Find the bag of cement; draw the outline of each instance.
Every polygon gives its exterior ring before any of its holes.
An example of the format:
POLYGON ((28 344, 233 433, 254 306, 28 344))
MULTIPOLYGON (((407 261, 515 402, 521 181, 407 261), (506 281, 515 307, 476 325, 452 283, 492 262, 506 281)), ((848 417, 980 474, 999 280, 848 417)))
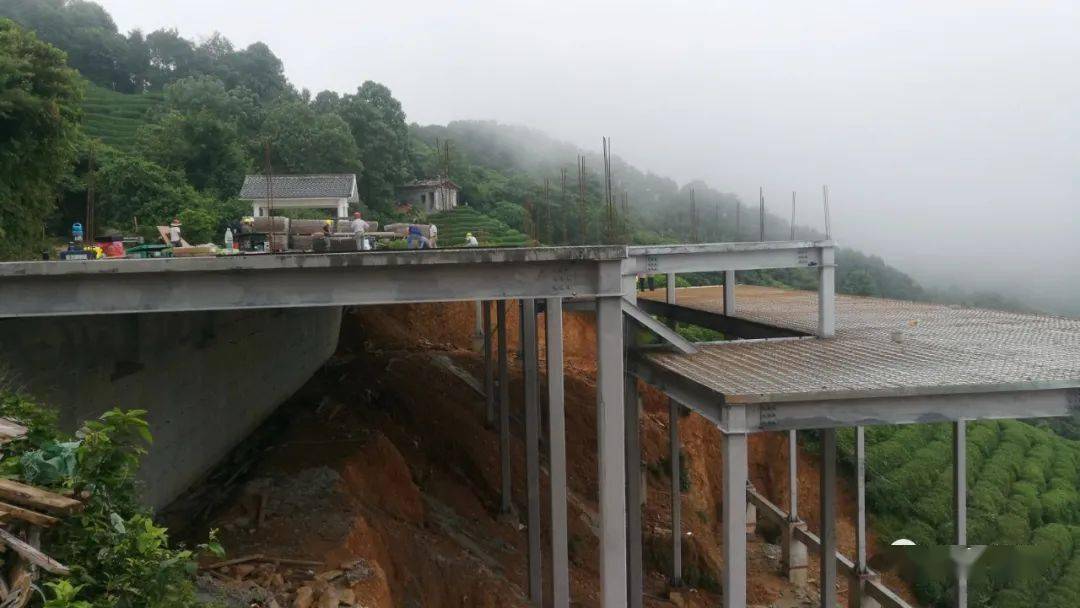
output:
POLYGON ((339 237, 336 236, 328 238, 322 237, 313 238, 312 247, 316 253, 332 253, 353 252, 357 251, 357 246, 356 239, 351 236, 339 237))
POLYGON ((290 249, 296 250, 309 251, 313 249, 313 241, 317 238, 322 239, 321 235, 317 237, 313 235, 292 235, 290 238, 290 249))
MULTIPOLYGON (((282 216, 264 216, 260 217, 255 217, 253 223, 253 231, 265 233, 275 232, 288 233, 289 229, 289 218, 282 216)), ((321 225, 315 230, 321 230, 321 225)))
POLYGON ((289 223, 289 233, 295 235, 310 235, 323 232, 322 231, 325 220, 310 219, 292 219, 289 223))

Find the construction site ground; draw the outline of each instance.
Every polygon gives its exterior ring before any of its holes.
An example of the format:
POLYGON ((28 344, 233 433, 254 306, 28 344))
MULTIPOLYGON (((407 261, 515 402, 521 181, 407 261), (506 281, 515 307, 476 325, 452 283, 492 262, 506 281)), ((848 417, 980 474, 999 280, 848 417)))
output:
MULTIPOLYGON (((499 435, 486 425, 482 387, 483 367, 474 336, 475 305, 470 303, 357 308, 346 315, 337 355, 204 482, 172 505, 163 516, 180 537, 195 542, 216 528, 233 563, 203 569, 199 582, 207 596, 237 606, 493 607, 527 605, 524 460, 520 368, 516 356, 511 356, 514 516, 499 516, 499 435)), ((646 606, 717 606, 721 599, 721 433, 699 415, 687 415, 679 422, 690 488, 683 494, 684 568, 688 586, 672 590, 667 583, 671 544, 667 400, 659 393, 643 386, 642 448, 647 491, 645 518, 646 606)), ((595 328, 591 313, 567 313, 565 321, 567 438, 569 471, 569 530, 573 605, 599 606, 595 370, 595 328)), ((812 555, 809 588, 798 591, 780 575, 778 531, 761 528, 748 544, 749 600, 751 605, 786 607, 817 605, 817 560, 812 555)), ((751 480, 760 491, 781 507, 787 506, 787 435, 761 434, 751 436, 751 480)), ((800 514, 817 530, 818 494, 816 457, 805 452, 799 456, 800 514)), ((841 490, 840 548, 852 554, 854 498, 846 483, 841 490)), ((516 306, 510 305, 509 335, 512 353, 517 347, 516 306)), ((549 539, 549 503, 544 499, 542 538, 549 539)), ((911 598, 903 584, 887 577, 893 588, 911 598)), ((541 489, 548 496, 546 468, 541 489)))

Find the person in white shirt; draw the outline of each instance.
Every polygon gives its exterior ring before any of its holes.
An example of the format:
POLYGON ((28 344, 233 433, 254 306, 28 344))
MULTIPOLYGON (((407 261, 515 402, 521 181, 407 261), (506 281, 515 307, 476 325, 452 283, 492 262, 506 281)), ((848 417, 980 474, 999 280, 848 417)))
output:
POLYGON ((438 231, 436 225, 432 223, 429 227, 429 244, 430 248, 437 248, 437 241, 438 231))
POLYGON ((465 247, 478 247, 478 242, 471 232, 468 232, 465 236, 465 247))
POLYGON ((181 223, 178 218, 174 218, 171 223, 169 229, 169 236, 170 242, 173 247, 180 247, 182 243, 181 232, 181 223))
POLYGON ((354 234, 354 238, 356 239, 357 250, 361 251, 370 249, 368 242, 365 238, 365 233, 369 226, 367 222, 362 219, 361 213, 358 211, 353 214, 353 219, 351 222, 351 228, 354 234))

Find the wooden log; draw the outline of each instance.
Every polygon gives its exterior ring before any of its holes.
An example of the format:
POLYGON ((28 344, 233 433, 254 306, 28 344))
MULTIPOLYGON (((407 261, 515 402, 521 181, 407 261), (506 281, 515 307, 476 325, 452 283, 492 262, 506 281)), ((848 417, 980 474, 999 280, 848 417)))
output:
POLYGON ((21 505, 65 515, 81 511, 84 505, 80 501, 55 493, 10 480, 0 478, 0 499, 21 505))
POLYGON ((59 523, 59 519, 51 516, 17 506, 2 502, 0 502, 0 521, 6 521, 12 519, 17 519, 41 527, 51 527, 59 523))
POLYGON ((4 528, 0 528, 0 541, 7 545, 21 557, 31 564, 37 566, 50 573, 60 576, 66 576, 70 574, 70 570, 67 567, 41 552, 29 543, 23 541, 4 528))

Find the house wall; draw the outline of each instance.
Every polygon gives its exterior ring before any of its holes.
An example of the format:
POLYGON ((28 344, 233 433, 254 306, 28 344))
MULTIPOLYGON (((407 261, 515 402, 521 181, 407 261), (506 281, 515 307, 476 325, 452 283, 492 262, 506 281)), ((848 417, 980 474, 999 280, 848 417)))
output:
MULTIPOLYGON (((348 198, 310 198, 308 199, 274 199, 273 204, 275 210, 286 209, 324 209, 332 211, 336 211, 337 217, 348 217, 348 198)), ((252 201, 253 217, 261 217, 267 215, 267 201, 262 199, 252 201)))
POLYGON ((451 210, 457 206, 458 190, 448 187, 433 187, 425 189, 414 188, 400 190, 397 197, 400 202, 406 202, 418 209, 422 209, 427 212, 451 210))

